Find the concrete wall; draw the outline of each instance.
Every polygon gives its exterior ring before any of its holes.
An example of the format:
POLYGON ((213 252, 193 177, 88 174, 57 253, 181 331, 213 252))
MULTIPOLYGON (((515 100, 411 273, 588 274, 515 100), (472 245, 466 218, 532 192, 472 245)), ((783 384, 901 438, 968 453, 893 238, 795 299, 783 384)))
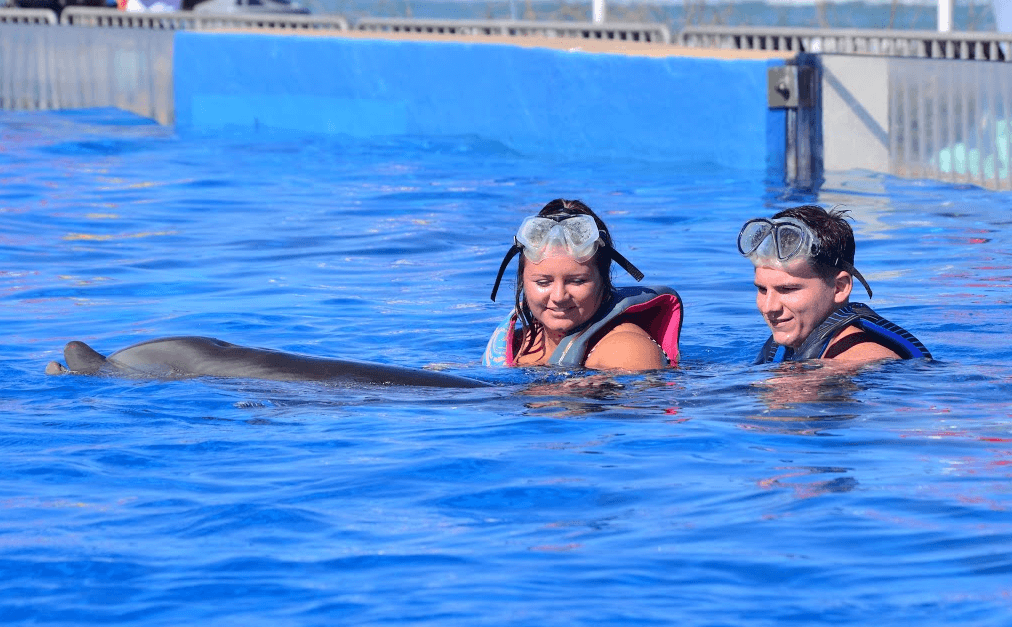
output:
POLYGON ((865 169, 880 172, 889 172, 889 143, 888 58, 835 55, 821 55, 824 142, 823 146, 824 170, 865 169))
POLYGON ((1000 190, 1012 190, 1012 67, 1005 63, 942 59, 882 58, 859 56, 823 55, 821 59, 823 95, 823 132, 825 169, 841 171, 859 168, 902 176, 973 184, 1000 190))
POLYGON ((784 114, 766 108, 766 68, 780 60, 733 60, 603 54, 491 44, 179 32, 175 42, 175 116, 178 132, 266 128, 360 136, 402 135, 445 136, 472 135, 499 142, 524 154, 628 158, 716 164, 744 168, 783 172, 784 114))

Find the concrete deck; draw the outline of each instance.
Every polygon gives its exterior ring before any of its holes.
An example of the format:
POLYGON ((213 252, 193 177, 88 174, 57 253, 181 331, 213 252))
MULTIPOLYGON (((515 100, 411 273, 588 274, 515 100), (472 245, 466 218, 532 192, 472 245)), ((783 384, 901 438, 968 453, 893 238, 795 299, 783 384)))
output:
POLYGON ((386 33, 351 31, 322 31, 265 29, 261 30, 237 29, 221 29, 201 32, 282 35, 360 39, 440 42, 454 43, 510 45, 525 48, 542 48, 601 54, 613 54, 650 57, 678 57, 761 60, 768 59, 790 60, 797 55, 793 52, 692 48, 671 44, 666 45, 654 43, 560 37, 528 36, 517 37, 501 36, 469 36, 449 34, 397 33, 386 33))

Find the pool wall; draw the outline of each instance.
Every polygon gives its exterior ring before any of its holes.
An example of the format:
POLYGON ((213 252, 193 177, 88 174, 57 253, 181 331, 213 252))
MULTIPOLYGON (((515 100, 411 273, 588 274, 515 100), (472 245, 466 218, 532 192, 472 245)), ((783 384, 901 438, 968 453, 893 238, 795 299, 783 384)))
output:
POLYGON ((31 110, 117 107, 190 133, 218 132, 223 129, 334 134, 356 136, 468 136, 496 142, 521 153, 571 158, 583 155, 760 168, 796 187, 818 189, 823 171, 858 169, 1012 190, 1012 66, 961 53, 960 59, 890 58, 865 54, 772 54, 758 59, 735 49, 702 51, 676 46, 614 42, 595 49, 592 41, 525 37, 506 41, 418 40, 379 35, 317 33, 173 31, 154 18, 142 28, 0 23, 0 109, 31 110), (815 67, 818 100, 812 109, 770 109, 766 70, 785 63, 815 67))
POLYGON ((175 127, 181 134, 239 130, 268 130, 370 137, 403 135, 477 137, 529 155, 571 158, 587 154, 600 158, 659 160, 760 170, 782 176, 785 168, 785 112, 766 107, 767 67, 785 63, 783 59, 727 59, 659 54, 592 53, 580 39, 559 47, 560 40, 545 38, 545 46, 283 34, 170 31, 33 24, 0 24, 0 108, 24 110, 118 107, 175 127))
POLYGON ((784 61, 638 56, 493 44, 178 32, 175 41, 175 123, 180 133, 227 129, 269 129, 366 137, 399 135, 442 136, 478 136, 523 153, 568 158, 581 155, 717 164, 747 169, 783 170, 784 114, 766 107, 767 67, 784 61))

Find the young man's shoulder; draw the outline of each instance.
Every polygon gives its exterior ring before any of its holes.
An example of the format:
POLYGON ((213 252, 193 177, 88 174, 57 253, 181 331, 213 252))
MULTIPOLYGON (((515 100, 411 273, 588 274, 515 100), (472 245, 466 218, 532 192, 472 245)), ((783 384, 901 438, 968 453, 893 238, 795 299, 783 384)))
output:
POLYGON ((832 341, 822 356, 823 359, 832 359, 842 361, 863 362, 887 359, 901 359, 900 355, 879 342, 874 336, 851 324, 843 329, 832 341))

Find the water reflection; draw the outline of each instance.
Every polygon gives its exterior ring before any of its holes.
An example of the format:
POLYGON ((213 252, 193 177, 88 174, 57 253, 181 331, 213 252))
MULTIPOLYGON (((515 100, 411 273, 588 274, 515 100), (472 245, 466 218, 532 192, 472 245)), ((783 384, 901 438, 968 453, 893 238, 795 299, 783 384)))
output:
POLYGON ((780 363, 772 369, 768 378, 753 384, 767 409, 772 410, 787 409, 799 404, 808 403, 848 403, 853 401, 853 394, 860 389, 854 378, 863 367, 859 364, 853 364, 831 361, 814 361, 780 363))
POLYGON ((524 408, 559 417, 583 416, 609 411, 609 418, 635 418, 663 416, 670 422, 682 422, 688 418, 673 419, 682 411, 677 399, 685 392, 683 385, 670 379, 677 373, 667 372, 643 375, 625 375, 606 373, 571 377, 560 381, 540 382, 529 385, 522 391, 524 395, 538 399, 525 401, 524 408))
POLYGON ((779 364, 771 368, 700 366, 691 368, 640 375, 600 373, 557 380, 532 382, 521 390, 525 408, 557 417, 583 416, 608 412, 610 419, 631 414, 637 417, 664 417, 666 421, 684 422, 692 417, 730 418, 742 422, 741 427, 749 430, 800 433, 814 433, 857 417, 855 395, 863 389, 855 377, 874 365, 808 361, 779 364))
POLYGON ((787 467, 777 468, 783 472, 776 475, 758 481, 758 486, 764 490, 787 489, 793 490, 795 498, 805 499, 832 493, 842 493, 851 491, 859 485, 855 478, 848 476, 841 476, 828 479, 819 478, 818 480, 800 481, 796 478, 808 477, 812 475, 843 474, 850 472, 849 468, 835 467, 787 467))
POLYGON ((598 400, 615 400, 620 392, 625 389, 625 385, 621 383, 611 374, 596 374, 587 376, 582 376, 566 379, 562 381, 542 383, 537 383, 525 389, 526 394, 532 396, 556 396, 561 395, 583 397, 598 400))
POLYGON ((612 374, 597 374, 586 376, 580 376, 553 382, 541 382, 533 384, 523 390, 523 394, 543 400, 530 400, 524 403, 524 407, 538 414, 561 418, 583 416, 604 412, 608 410, 625 395, 626 386, 615 378, 612 374))

